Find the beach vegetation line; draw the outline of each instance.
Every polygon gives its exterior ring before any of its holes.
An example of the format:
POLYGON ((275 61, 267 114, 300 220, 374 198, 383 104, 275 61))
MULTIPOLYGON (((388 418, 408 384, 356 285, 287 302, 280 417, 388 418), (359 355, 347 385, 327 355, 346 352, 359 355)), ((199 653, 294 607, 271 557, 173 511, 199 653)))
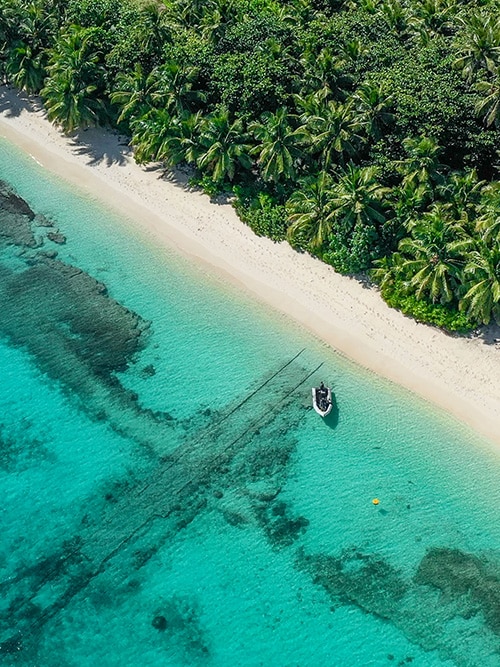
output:
POLYGON ((419 320, 453 331, 466 331, 495 319, 500 324, 500 183, 498 173, 500 126, 500 23, 497 0, 472 3, 459 0, 132 0, 0 0, 0 73, 4 81, 32 94, 40 94, 49 118, 69 134, 91 125, 111 126, 128 135, 138 163, 159 162, 169 168, 187 164, 196 183, 212 196, 229 191, 239 216, 257 233, 279 241, 287 239, 295 249, 312 254, 346 275, 370 275, 388 304, 419 320))

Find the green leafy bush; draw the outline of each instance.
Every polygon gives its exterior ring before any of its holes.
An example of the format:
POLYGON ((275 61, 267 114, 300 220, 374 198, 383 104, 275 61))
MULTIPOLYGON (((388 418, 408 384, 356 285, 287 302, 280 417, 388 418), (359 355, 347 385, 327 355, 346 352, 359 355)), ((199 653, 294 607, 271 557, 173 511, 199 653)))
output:
POLYGON ((398 282, 384 286, 381 291, 381 294, 386 303, 391 307, 399 310, 404 314, 412 317, 419 322, 433 325, 450 332, 454 332, 465 333, 471 331, 478 323, 470 320, 467 316, 451 306, 445 306, 439 303, 434 304, 424 300, 417 299, 415 295, 407 294, 404 285, 398 282))
POLYGON ((328 243, 327 249, 322 255, 322 260, 334 267, 337 272, 347 275, 353 275, 361 273, 367 270, 371 266, 376 246, 377 232, 373 226, 359 224, 354 226, 353 230, 348 234, 344 234, 340 233, 332 235, 328 243))
POLYGON ((212 199, 216 198, 217 196, 221 194, 227 189, 226 184, 219 183, 214 181, 208 174, 204 176, 198 176, 192 177, 189 181, 189 185, 192 187, 198 187, 207 195, 212 199))
POLYGON ((259 236, 265 236, 276 242, 282 241, 286 238, 287 226, 287 217, 285 207, 281 205, 277 205, 267 193, 260 193, 249 206, 242 203, 241 199, 237 200, 235 207, 241 219, 259 236))

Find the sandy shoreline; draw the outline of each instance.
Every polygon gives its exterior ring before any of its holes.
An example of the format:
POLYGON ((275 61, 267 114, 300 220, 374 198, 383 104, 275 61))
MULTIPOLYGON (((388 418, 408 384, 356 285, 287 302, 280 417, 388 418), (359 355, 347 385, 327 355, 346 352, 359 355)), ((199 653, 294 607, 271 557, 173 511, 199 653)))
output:
POLYGON ((211 204, 206 196, 196 192, 190 192, 179 184, 163 179, 160 170, 136 166, 128 148, 117 135, 100 130, 83 131, 78 138, 69 139, 60 134, 28 99, 0 86, 0 135, 29 154, 46 169, 77 185, 153 233, 158 241, 212 267, 214 271, 234 281, 264 302, 302 324, 330 345, 358 363, 413 391, 450 412, 500 446, 500 345, 476 339, 450 337, 437 330, 414 322, 386 306, 376 290, 367 289, 355 281, 337 274, 329 267, 308 256, 296 254, 286 243, 278 244, 257 236, 239 221, 231 206, 211 204))

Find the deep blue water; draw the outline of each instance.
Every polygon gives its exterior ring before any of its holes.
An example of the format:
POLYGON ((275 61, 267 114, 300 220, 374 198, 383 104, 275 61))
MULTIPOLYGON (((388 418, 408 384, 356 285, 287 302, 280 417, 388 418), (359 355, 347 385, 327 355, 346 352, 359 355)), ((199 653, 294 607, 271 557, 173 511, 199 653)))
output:
POLYGON ((391 665, 493 667, 500 665, 500 460, 489 443, 423 401, 352 364, 285 319, 265 309, 200 268, 154 245, 154 240, 87 197, 44 173, 31 159, 0 142, 0 178, 14 190, 3 189, 0 210, 0 438, 1 540, 0 655, 6 665, 75 666, 356 667, 391 665), (333 384, 338 406, 325 422, 310 409, 310 387, 321 379, 333 384))

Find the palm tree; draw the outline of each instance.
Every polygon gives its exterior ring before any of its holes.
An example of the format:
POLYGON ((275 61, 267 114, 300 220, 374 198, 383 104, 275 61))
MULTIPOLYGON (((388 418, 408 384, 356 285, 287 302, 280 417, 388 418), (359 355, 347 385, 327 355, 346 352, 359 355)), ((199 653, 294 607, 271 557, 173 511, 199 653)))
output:
POLYGON ((199 157, 199 143, 197 139, 202 119, 200 112, 193 114, 186 112, 181 116, 171 116, 166 109, 151 109, 145 116, 132 123, 133 131, 131 143, 134 147, 134 157, 137 163, 142 164, 152 161, 162 162, 170 168, 183 162, 194 165, 199 157))
POLYGON ((485 181, 479 180, 475 170, 469 170, 463 173, 455 172, 449 176, 439 189, 440 193, 446 200, 455 219, 467 219, 473 216, 476 208, 480 200, 485 181))
POLYGON ((250 146, 247 142, 247 137, 244 131, 242 119, 236 119, 232 123, 228 109, 223 109, 219 112, 211 114, 203 120, 200 130, 199 142, 200 154, 196 163, 201 169, 209 172, 213 181, 221 184, 227 178, 232 182, 238 165, 246 169, 250 169, 252 165, 249 155, 250 146))
POLYGON ((354 96, 355 103, 362 116, 362 123, 368 136, 375 140, 379 140, 383 134, 383 130, 394 120, 394 116, 390 111, 392 104, 392 96, 387 93, 383 85, 370 82, 361 85, 357 90, 354 96))
POLYGON ((359 117, 349 103, 345 105, 334 101, 330 101, 318 108, 317 115, 309 116, 303 115, 302 119, 304 123, 297 133, 302 140, 304 144, 313 155, 318 156, 323 169, 327 169, 334 164, 344 164, 348 156, 354 155, 356 145, 362 140, 359 133, 362 127, 359 117))
POLYGON ((442 182, 442 175, 441 171, 443 167, 439 162, 439 156, 441 152, 440 146, 433 139, 423 136, 416 139, 408 138, 403 141, 403 145, 408 155, 407 159, 400 162, 401 170, 403 174, 403 185, 407 184, 416 187, 423 186, 432 188, 433 185, 442 182))
MULTIPOLYGON (((294 21, 299 23, 299 25, 308 25, 318 18, 318 14, 317 5, 309 0, 291 0, 291 2, 285 4, 285 15, 290 16, 289 21, 293 23, 294 21)), ((283 13, 281 16, 284 18, 283 13)), ((281 18, 279 14, 277 16, 281 18)))
POLYGON ((300 117, 304 124, 306 123, 309 116, 319 115, 321 111, 324 101, 321 90, 313 92, 309 92, 306 94, 293 94, 293 100, 297 109, 301 113, 300 117))
POLYGON ((460 70, 470 84, 477 72, 484 71, 491 71, 491 68, 498 65, 500 58, 500 21, 496 14, 490 13, 485 9, 478 9, 463 14, 458 20, 464 30, 457 38, 457 47, 458 57, 454 63, 455 67, 460 70))
POLYGON ((443 34, 450 34, 453 28, 454 22, 454 18, 457 12, 457 4, 455 0, 420 0, 412 5, 412 14, 408 22, 412 28, 415 36, 418 36, 421 43, 428 44, 431 39, 443 34))
POLYGON ((110 95, 111 102, 118 105, 121 109, 120 113, 117 120, 119 123, 125 120, 133 120, 144 116, 153 105, 152 98, 151 83, 148 76, 140 63, 136 63, 133 71, 120 72, 116 78, 115 89, 110 95))
POLYGON ((203 123, 201 112, 193 114, 186 111, 179 116, 175 116, 172 120, 169 135, 165 140, 165 144, 168 149, 168 153, 162 158, 167 165, 172 166, 185 162, 191 165, 195 165, 200 155, 199 135, 201 127, 203 123))
POLYGON ((420 299, 427 293, 433 302, 449 303, 456 298, 458 287, 462 283, 465 260, 474 243, 460 224, 450 218, 446 208, 436 203, 431 211, 423 215, 421 219, 415 222, 411 230, 411 236, 403 239, 399 242, 400 264, 400 271, 407 281, 408 288, 420 299))
POLYGON ((60 125, 64 133, 71 133, 80 127, 84 128, 89 126, 98 124, 104 110, 103 102, 93 96, 98 87, 91 84, 79 85, 76 92, 71 73, 62 71, 53 76, 46 79, 45 86, 41 91, 47 110, 47 116, 50 121, 60 125))
POLYGON ((309 245, 314 249, 322 246, 331 231, 333 221, 330 210, 331 194, 333 183, 331 176, 323 170, 316 177, 309 177, 300 181, 297 188, 286 203, 288 218, 291 223, 288 229, 288 237, 291 242, 303 246, 309 245))
POLYGON ((500 324, 500 241, 498 237, 489 244, 482 242, 476 250, 471 253, 465 271, 465 276, 470 276, 472 280, 468 290, 460 302, 460 308, 466 312, 467 316, 488 325, 492 317, 500 324))
POLYGON ((287 112, 286 108, 282 107, 274 113, 267 112, 262 115, 261 122, 254 122, 249 125, 248 130, 261 143, 249 152, 254 155, 258 155, 258 161, 263 179, 269 181, 290 180, 296 177, 296 164, 302 153, 298 145, 300 140, 291 125, 292 117, 287 112))
MULTIPOLYGON (((56 27, 54 15, 52 11, 48 11, 43 2, 31 1, 19 3, 17 11, 15 31, 16 38, 29 44, 35 53, 38 53, 50 46, 53 38, 56 27)), ((9 12, 9 2, 7 5, 7 15, 9 12)))
POLYGON ((500 238, 500 215, 497 210, 496 212, 490 211, 479 217, 476 222, 477 230, 482 236, 482 238, 486 243, 493 242, 496 238, 500 238))
POLYGON ((0 45, 8 44, 20 37, 18 29, 20 22, 20 8, 18 4, 15 0, 4 0, 0 14, 0 45))
POLYGON ((189 26, 198 25, 202 22, 204 16, 208 13, 217 10, 217 0, 176 0, 171 3, 173 13, 181 25, 189 26))
POLYGON ((312 92, 316 95, 318 100, 325 101, 333 98, 340 99, 345 99, 345 91, 350 85, 352 80, 346 71, 346 63, 342 60, 332 54, 329 49, 323 48, 318 55, 313 51, 307 51, 303 56, 301 60, 301 64, 304 70, 304 74, 302 78, 304 85, 301 95, 307 95, 312 92))
POLYGON ((100 55, 93 46, 94 30, 72 25, 68 31, 61 36, 51 54, 48 70, 48 76, 41 94, 46 104, 48 119, 60 125, 65 132, 72 132, 78 127, 98 124, 104 116, 105 108, 103 100, 105 71, 100 61, 100 55))
POLYGON ((45 52, 42 50, 36 54, 30 45, 22 41, 16 41, 10 50, 5 67, 5 72, 10 81, 17 87, 29 93, 34 93, 39 92, 43 85, 44 78, 46 73, 45 68, 45 52))
POLYGON ((154 105, 159 108, 164 107, 170 112, 180 115, 187 110, 192 112, 195 102, 204 100, 205 96, 201 91, 194 90, 194 85, 198 76, 198 67, 182 66, 176 62, 171 60, 161 66, 153 70, 148 78, 148 84, 151 89, 151 100, 154 105))
MULTIPOLYGON (((347 42, 346 42, 342 50, 343 56, 344 54, 346 60, 349 64, 354 65, 367 53, 368 53, 369 49, 365 44, 360 38, 355 38, 347 42)), ((348 82, 352 81, 352 77, 348 77, 348 82)))
POLYGON ((476 221, 476 231, 481 235, 484 242, 488 243, 492 242, 496 239, 500 238, 500 183, 496 181, 483 188, 481 202, 478 207, 479 216, 476 221))
POLYGON ((350 163, 340 177, 338 182, 333 189, 330 205, 330 211, 338 226, 339 225, 348 233, 358 225, 374 228, 383 224, 385 220, 383 198, 390 190, 384 187, 377 181, 378 173, 375 167, 357 167, 350 163))
POLYGON ((368 268, 374 256, 378 254, 378 242, 380 230, 386 219, 386 207, 383 198, 389 190, 378 183, 377 178, 378 174, 375 167, 362 168, 349 164, 333 187, 329 207, 333 234, 331 235, 325 259, 343 273, 358 273, 368 268))
POLYGON ((135 160, 138 164, 142 164, 152 161, 168 161, 169 151, 169 140, 171 136, 172 126, 172 118, 168 111, 163 109, 151 109, 143 117, 133 122, 132 125, 133 130, 131 143, 134 148, 134 156, 135 160))
POLYGON ((369 14, 375 14, 378 4, 378 0, 350 0, 346 4, 349 9, 354 11, 360 8, 365 12, 369 14))
POLYGON ((217 44, 224 34, 228 26, 232 21, 237 20, 235 14, 239 10, 235 6, 233 0, 217 0, 216 6, 209 5, 205 14, 201 17, 200 24, 202 38, 208 42, 213 44, 217 44))
POLYGON ((377 285, 378 285, 383 297, 386 290, 392 287, 399 276, 400 271, 399 267, 401 263, 401 258, 399 253, 392 253, 392 254, 373 261, 374 268, 370 271, 370 276, 377 285))
POLYGON ((51 44, 55 27, 54 19, 51 12, 46 12, 42 3, 32 2, 20 3, 17 7, 14 3, 6 2, 2 9, 2 17, 0 21, 0 45, 3 40, 7 46, 6 51, 5 73, 8 79, 18 87, 30 93, 39 92, 43 84, 47 62, 47 49, 51 44))
POLYGON ((378 5, 377 9, 381 13, 388 24, 397 34, 402 34, 406 32, 408 25, 408 17, 405 9, 399 0, 382 0, 378 5))
POLYGON ((484 124, 489 128, 491 125, 500 126, 500 69, 496 66, 491 66, 491 76, 484 80, 477 82, 473 88, 484 96, 476 103, 476 111, 478 115, 483 118, 484 124))
POLYGON ((426 185, 420 185, 416 186, 412 183, 406 182, 393 189, 390 197, 391 203, 396 215, 396 218, 399 222, 402 228, 408 229, 412 226, 414 218, 419 217, 426 208, 429 202, 429 191, 426 185))
POLYGON ((143 54, 147 54, 150 66, 156 64, 160 58, 165 44, 170 40, 175 28, 172 24, 172 17, 165 3, 152 0, 139 4, 140 16, 140 20, 134 23, 134 40, 143 54))

